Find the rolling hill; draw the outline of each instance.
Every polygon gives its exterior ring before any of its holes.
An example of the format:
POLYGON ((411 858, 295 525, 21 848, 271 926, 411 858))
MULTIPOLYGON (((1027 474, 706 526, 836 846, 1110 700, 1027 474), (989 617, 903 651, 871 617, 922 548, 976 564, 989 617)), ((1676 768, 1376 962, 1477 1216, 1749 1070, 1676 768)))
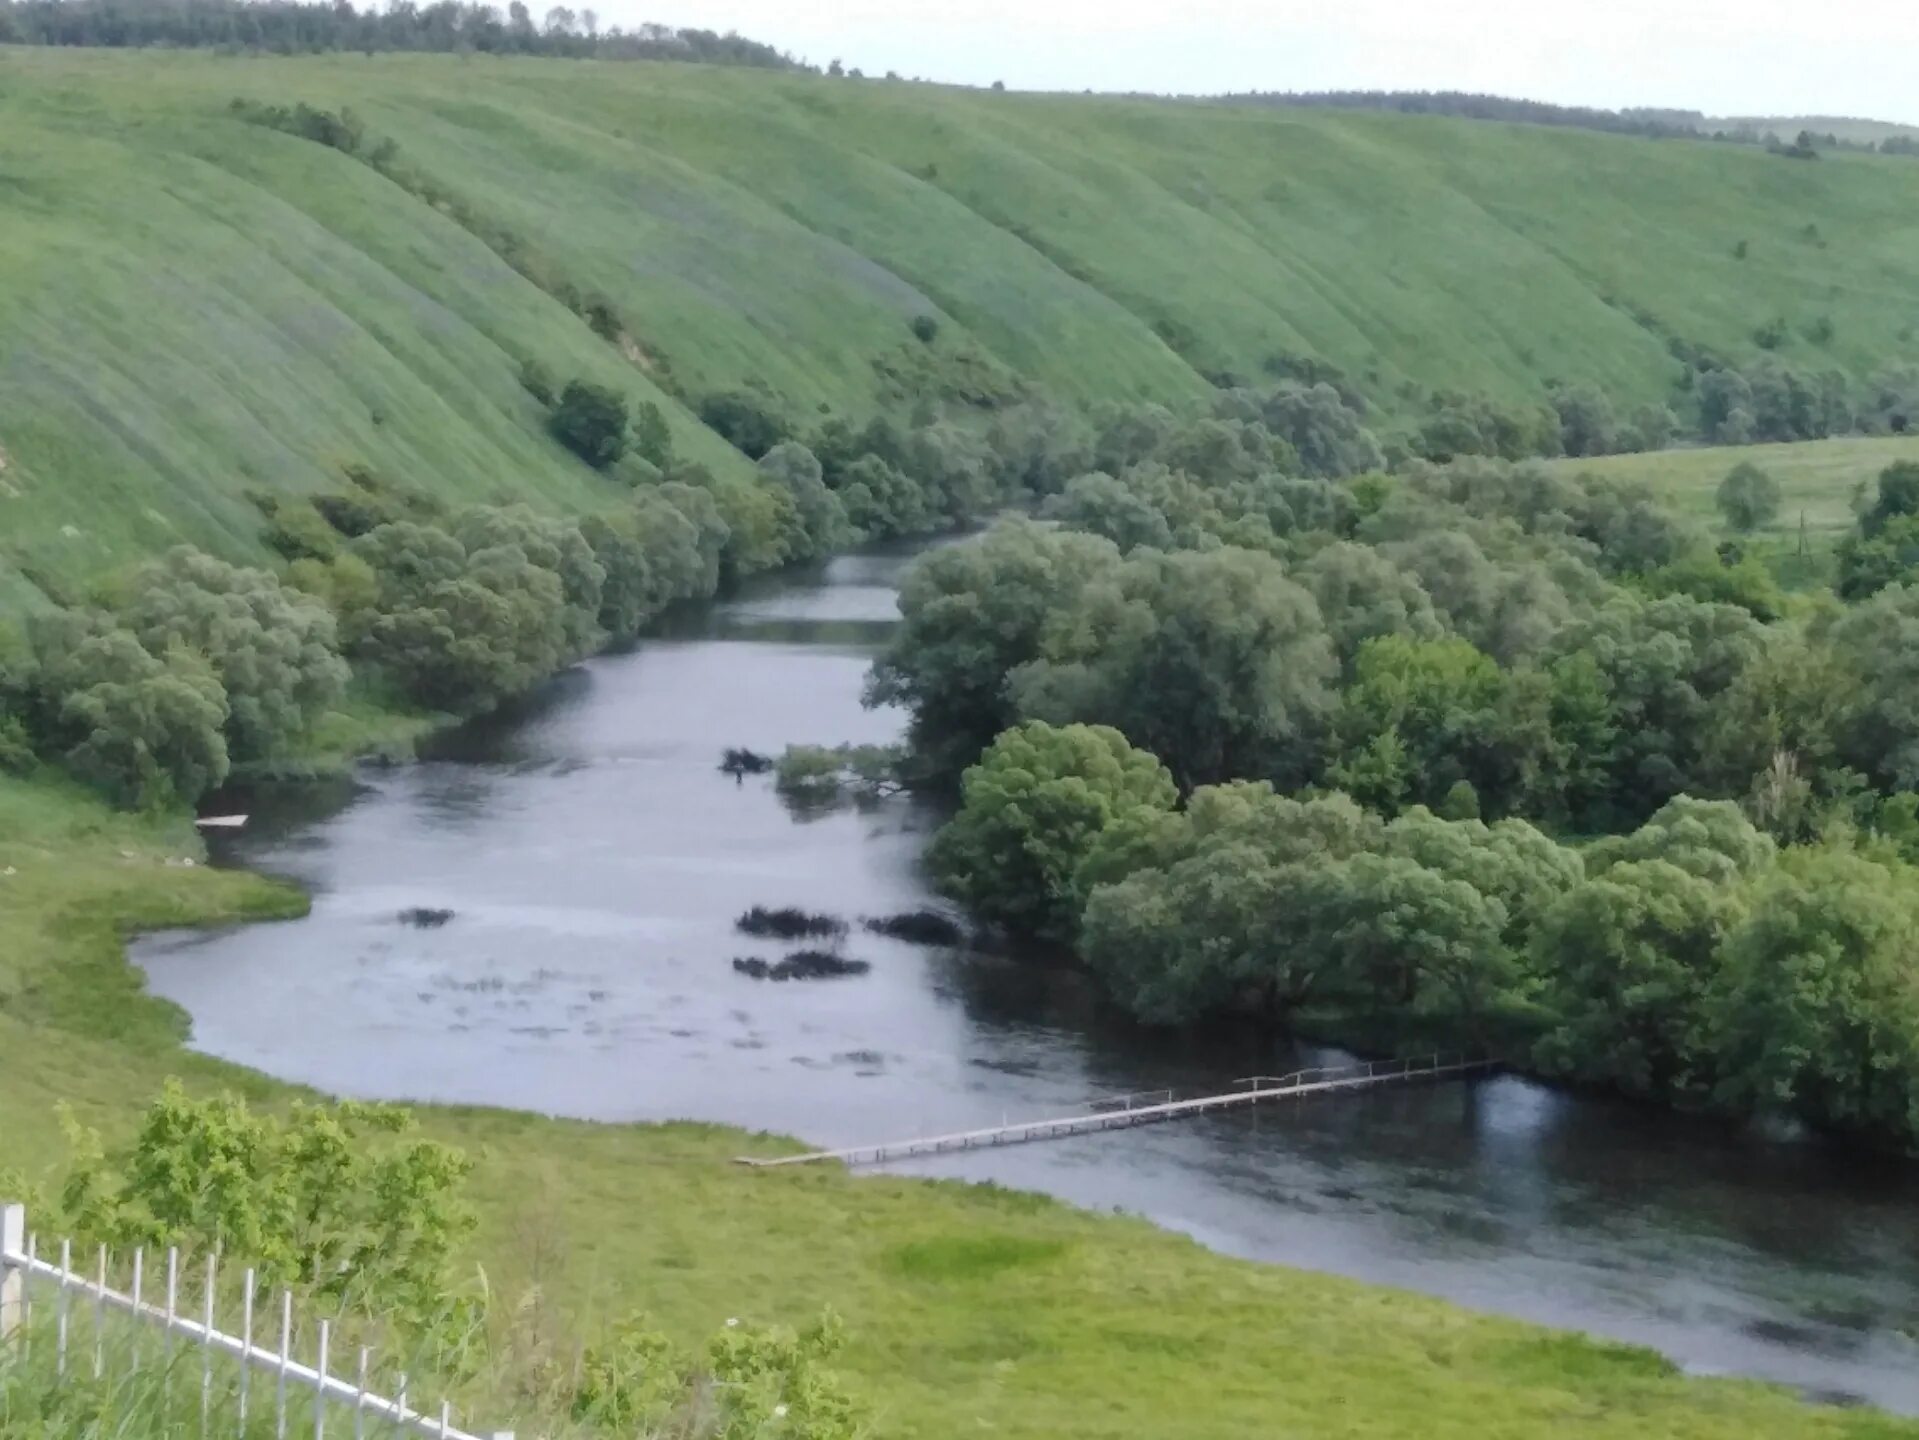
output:
POLYGON ((517 377, 522 359, 618 385, 667 412, 681 452, 723 471, 745 463, 694 417, 701 396, 744 385, 765 389, 792 418, 905 409, 918 396, 1043 394, 1075 405, 1125 398, 1197 399, 1221 372, 1257 379, 1277 356, 1334 363, 1389 411, 1429 388, 1536 398, 1546 378, 1594 381, 1625 402, 1663 397, 1679 372, 1669 341, 1750 358, 1756 324, 1786 320, 1785 359, 1860 371, 1919 354, 1919 165, 1847 154, 1808 166, 1737 148, 1470 122, 1100 98, 1023 96, 680 65, 391 54, 250 59, 202 53, 2 49, 0 69, 0 606, 14 607, 182 537, 242 558, 261 554, 253 493, 313 490, 356 463, 449 498, 521 497, 569 511, 614 503, 619 490, 552 444, 517 377), (232 101, 348 110, 433 187, 427 200, 352 155, 253 123, 230 109, 232 101), (613 302, 624 333, 611 346, 554 295, 559 283, 613 302), (500 258, 506 234, 538 260, 543 289, 500 258), (923 314, 940 321, 931 347, 908 329, 923 314))

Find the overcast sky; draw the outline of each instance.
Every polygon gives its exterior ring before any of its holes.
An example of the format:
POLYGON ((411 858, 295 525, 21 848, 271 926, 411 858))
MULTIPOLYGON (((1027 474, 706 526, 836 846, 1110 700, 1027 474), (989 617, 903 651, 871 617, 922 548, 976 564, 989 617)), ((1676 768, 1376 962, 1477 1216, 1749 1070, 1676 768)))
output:
POLYGON ((1009 87, 1206 93, 1252 89, 1459 89, 1597 106, 1667 105, 1719 114, 1838 114, 1919 123, 1919 0, 1867 0, 1821 5, 1798 0, 1167 0, 1150 4, 1135 0, 599 0, 602 24, 646 20, 743 32, 821 64, 838 56, 849 66, 971 84, 1003 79, 1009 87))

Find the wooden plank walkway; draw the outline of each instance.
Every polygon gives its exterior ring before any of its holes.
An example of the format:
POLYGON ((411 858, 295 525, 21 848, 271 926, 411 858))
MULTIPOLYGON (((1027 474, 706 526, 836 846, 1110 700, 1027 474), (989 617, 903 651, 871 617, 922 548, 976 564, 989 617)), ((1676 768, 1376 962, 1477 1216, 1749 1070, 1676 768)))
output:
POLYGON ((737 1162, 760 1169, 833 1161, 850 1165, 874 1164, 920 1156, 1060 1138, 1183 1118, 1206 1112, 1276 1100, 1356 1091, 1390 1085, 1491 1073, 1502 1067, 1498 1060, 1437 1054, 1404 1060, 1371 1062, 1345 1067, 1318 1067, 1279 1077, 1253 1076, 1237 1081, 1234 1091, 1178 1100, 1168 1091, 1152 1092, 1169 1098, 1155 1103, 1135 1104, 1136 1095, 1095 1102, 1082 1113, 925 1137, 767 1158, 739 1156, 737 1162))

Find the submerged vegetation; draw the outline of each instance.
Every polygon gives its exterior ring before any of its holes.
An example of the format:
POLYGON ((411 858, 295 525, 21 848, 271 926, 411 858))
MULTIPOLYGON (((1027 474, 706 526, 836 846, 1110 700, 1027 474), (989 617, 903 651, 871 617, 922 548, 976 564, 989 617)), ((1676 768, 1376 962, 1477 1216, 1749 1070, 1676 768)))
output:
POLYGON ((847 923, 839 917, 808 912, 795 907, 771 908, 755 905, 736 919, 734 926, 743 933, 759 937, 787 939, 814 938, 844 938, 849 930, 847 923))

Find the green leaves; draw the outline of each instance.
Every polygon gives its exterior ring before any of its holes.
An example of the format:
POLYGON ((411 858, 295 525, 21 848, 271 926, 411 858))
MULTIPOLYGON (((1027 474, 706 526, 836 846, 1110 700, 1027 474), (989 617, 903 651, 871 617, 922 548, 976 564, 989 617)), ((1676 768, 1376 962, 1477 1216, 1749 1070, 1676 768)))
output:
POLYGON ((286 1118, 256 1113, 231 1095, 198 1100, 170 1081, 126 1147, 107 1153, 92 1134, 70 1126, 76 1155, 61 1188, 61 1206, 78 1237, 120 1247, 141 1244, 240 1257, 257 1271, 260 1284, 326 1295, 364 1313, 386 1317, 418 1332, 446 1318, 452 1256, 473 1225, 462 1192, 472 1165, 458 1150, 411 1136, 412 1118, 403 1108, 347 1102, 325 1106, 294 1102, 286 1118))
POLYGON ((1177 798, 1171 775, 1150 755, 1131 747, 1117 731, 1107 727, 1030 722, 1004 732, 963 779, 963 806, 930 846, 926 863, 945 889, 990 921, 1064 942, 1075 934, 1081 898, 1075 886, 1076 874, 1105 830, 1120 821, 1133 822, 1137 812, 1170 812, 1177 798))

